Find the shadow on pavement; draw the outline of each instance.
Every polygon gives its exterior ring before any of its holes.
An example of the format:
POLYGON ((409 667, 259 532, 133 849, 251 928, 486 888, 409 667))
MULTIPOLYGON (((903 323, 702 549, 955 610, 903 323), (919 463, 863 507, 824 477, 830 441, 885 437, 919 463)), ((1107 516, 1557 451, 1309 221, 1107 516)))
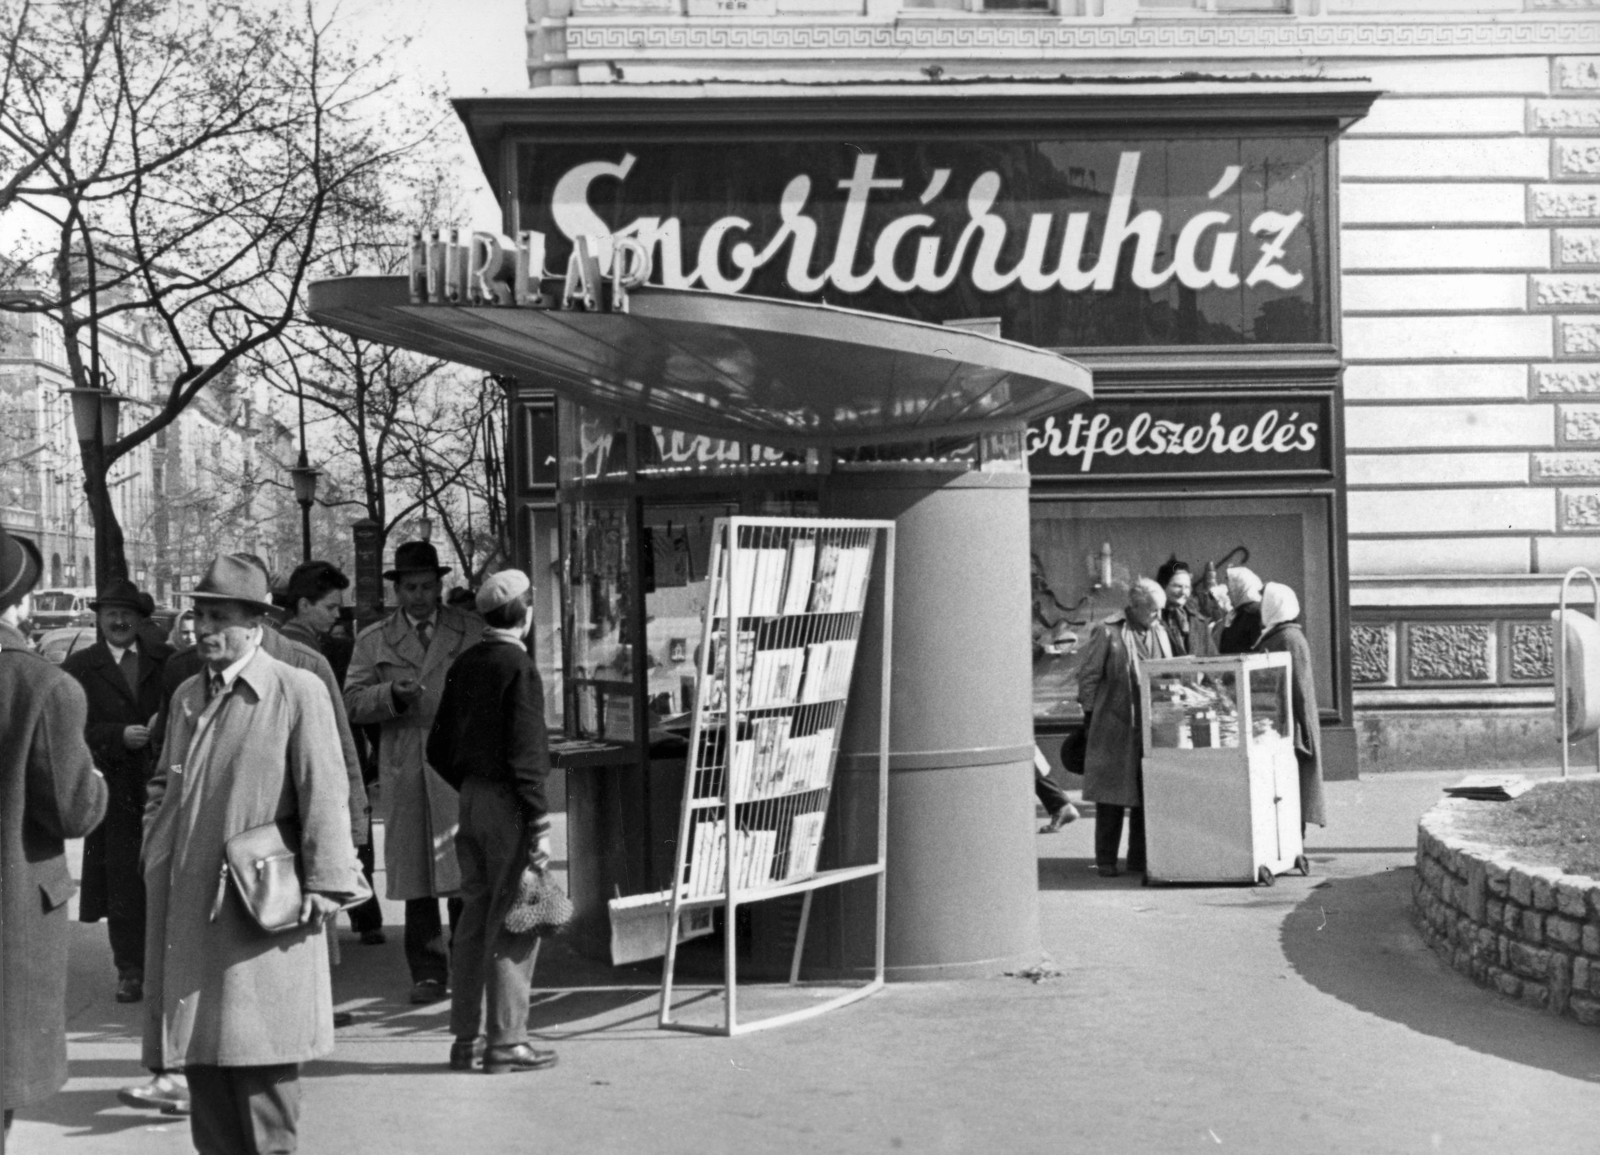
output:
POLYGON ((1296 972, 1314 987, 1358 1009, 1482 1053, 1589 1082, 1600 1083, 1600 1058, 1596 1057, 1595 1029, 1518 1005, 1477 986, 1442 963, 1423 942, 1411 922, 1412 867, 1371 874, 1323 881, 1286 916, 1279 935, 1283 953, 1296 972))
MULTIPOLYGON (((156 1111, 135 1109, 120 1104, 114 1090, 75 1088, 69 1084, 68 1088, 42 1103, 19 1112, 20 1118, 41 1122, 60 1128, 65 1138, 77 1138, 111 1134, 153 1126, 172 1126, 188 1132, 188 1120, 182 1117, 165 1116, 156 1111)), ((68 1060, 72 1079, 87 1077, 112 1077, 129 1084, 144 1082, 150 1075, 135 1061, 117 1062, 68 1060)))
POLYGON ((1117 878, 1103 878, 1097 875, 1092 855, 1085 857, 1039 857, 1038 862, 1038 885, 1041 890, 1057 891, 1072 890, 1099 890, 1142 886, 1142 875, 1125 872, 1117 878))

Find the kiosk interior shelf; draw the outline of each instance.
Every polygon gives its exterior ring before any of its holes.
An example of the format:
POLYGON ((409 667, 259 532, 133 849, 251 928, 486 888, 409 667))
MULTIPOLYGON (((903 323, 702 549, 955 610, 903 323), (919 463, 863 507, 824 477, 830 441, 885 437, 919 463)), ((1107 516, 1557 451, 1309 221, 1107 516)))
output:
POLYGON ((1310 872, 1301 841, 1298 771, 1292 740, 1289 655, 1270 653, 1154 660, 1142 663, 1139 671, 1144 749, 1143 770, 1148 882, 1258 882, 1268 885, 1291 867, 1310 872))

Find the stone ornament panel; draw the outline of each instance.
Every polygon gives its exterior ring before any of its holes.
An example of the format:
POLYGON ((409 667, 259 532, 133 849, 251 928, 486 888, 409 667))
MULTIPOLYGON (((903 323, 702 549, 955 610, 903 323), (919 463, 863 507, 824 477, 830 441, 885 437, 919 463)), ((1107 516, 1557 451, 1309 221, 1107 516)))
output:
POLYGON ((1350 628, 1352 682, 1359 686, 1394 686, 1396 681, 1395 661, 1396 633, 1394 626, 1357 624, 1350 628))
POLYGON ((1549 681, 1553 679, 1553 632, 1550 624, 1528 623, 1512 623, 1510 627, 1509 672, 1512 679, 1526 681, 1549 681))
MULTIPOLYGON (((867 20, 845 24, 807 19, 763 20, 758 24, 721 23, 718 17, 688 25, 680 18, 654 23, 595 21, 576 15, 567 23, 568 55, 622 57, 667 53, 714 54, 800 54, 821 52, 869 55, 916 53, 1166 53, 1383 55, 1387 50, 1404 53, 1502 54, 1511 50, 1560 50, 1600 45, 1600 21, 1536 19, 1494 21, 1315 23, 1219 22, 1118 26, 1065 24, 1050 16, 1023 24, 997 21, 918 23, 914 12, 902 11, 896 24, 867 20)), ((577 11, 589 16, 593 0, 580 0, 577 11)))
POLYGON ((1495 631, 1491 623, 1414 623, 1407 623, 1405 667, 1407 682, 1466 682, 1484 684, 1493 683, 1495 668, 1495 631))

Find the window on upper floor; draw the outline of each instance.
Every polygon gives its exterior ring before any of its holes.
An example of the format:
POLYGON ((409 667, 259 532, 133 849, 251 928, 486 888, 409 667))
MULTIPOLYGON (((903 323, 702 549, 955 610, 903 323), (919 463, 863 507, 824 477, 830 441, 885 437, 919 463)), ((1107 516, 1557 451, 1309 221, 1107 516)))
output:
POLYGON ((1277 13, 1288 14, 1293 11, 1293 0, 1139 0, 1139 9, 1170 12, 1175 10, 1220 13, 1277 13))

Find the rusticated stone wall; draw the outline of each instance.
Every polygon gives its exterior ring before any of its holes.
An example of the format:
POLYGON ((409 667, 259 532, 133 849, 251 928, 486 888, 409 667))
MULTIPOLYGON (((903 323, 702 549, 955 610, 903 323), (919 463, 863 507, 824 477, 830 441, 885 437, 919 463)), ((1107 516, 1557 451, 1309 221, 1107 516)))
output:
POLYGON ((1534 1007, 1600 1026, 1600 881, 1550 868, 1519 865, 1508 852, 1456 834, 1466 807, 1485 804, 1446 799, 1425 814, 1418 827, 1417 878, 1413 889, 1417 922, 1426 942, 1452 967, 1482 985, 1534 1007))

